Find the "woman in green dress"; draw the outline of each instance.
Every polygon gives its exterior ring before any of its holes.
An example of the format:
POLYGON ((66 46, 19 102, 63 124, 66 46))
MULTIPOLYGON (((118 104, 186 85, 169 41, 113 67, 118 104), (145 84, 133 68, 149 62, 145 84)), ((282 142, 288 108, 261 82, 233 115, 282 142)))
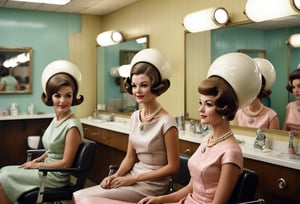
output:
MULTIPOLYGON (((20 195, 28 191, 39 187, 42 175, 38 170, 40 167, 53 168, 67 168, 71 166, 79 146, 83 138, 83 129, 80 120, 72 113, 71 106, 80 105, 83 101, 83 96, 81 95, 77 96, 79 84, 81 80, 81 74, 77 67, 69 61, 63 60, 58 60, 51 63, 44 69, 41 80, 43 89, 42 100, 47 106, 53 106, 54 108, 55 116, 43 135, 42 140, 44 147, 48 150, 43 155, 33 160, 20 165, 5 166, 0 171, 0 203, 3 204, 16 202, 20 195)), ((65 173, 50 172, 47 176, 46 187, 61 187, 67 185, 70 180, 70 175, 65 173)))

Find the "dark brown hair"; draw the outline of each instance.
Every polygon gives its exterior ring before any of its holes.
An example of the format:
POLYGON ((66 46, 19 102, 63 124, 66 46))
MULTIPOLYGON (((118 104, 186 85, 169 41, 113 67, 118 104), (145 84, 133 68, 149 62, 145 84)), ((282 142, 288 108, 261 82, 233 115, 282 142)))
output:
POLYGON ((131 79, 133 75, 145 74, 146 75, 150 78, 152 84, 151 85, 151 92, 156 95, 158 96, 165 92, 170 86, 170 82, 169 79, 161 79, 161 76, 157 68, 151 64, 149 63, 143 62, 139 62, 133 66, 131 70, 130 77, 129 77, 124 81, 125 85, 125 89, 126 89, 128 93, 132 95, 132 83, 131 79))
POLYGON ((262 83, 260 91, 257 97, 260 99, 268 97, 272 92, 271 90, 265 90, 266 82, 265 77, 262 75, 261 74, 262 78, 262 83))
POLYGON ((78 86, 75 79, 70 75, 65 73, 60 73, 53 75, 48 81, 46 85, 46 93, 43 93, 41 97, 42 101, 48 106, 53 106, 52 97, 53 94, 57 93, 60 88, 64 86, 71 86, 73 91, 73 97, 72 106, 78 105, 82 103, 84 99, 82 95, 79 96, 79 98, 75 98, 77 97, 78 90, 78 86))
POLYGON ((233 120, 237 111, 239 107, 238 100, 235 92, 231 86, 231 85, 226 82, 223 78, 216 76, 212 76, 207 79, 201 82, 198 88, 199 93, 204 95, 215 96, 215 102, 216 108, 217 106, 216 112, 223 116, 225 116, 229 121, 233 120))
POLYGON ((291 93, 292 93, 293 86, 292 85, 292 81, 296 79, 300 79, 300 70, 299 68, 295 70, 291 73, 290 72, 288 84, 286 87, 287 90, 291 93))
POLYGON ((0 69, 0 77, 4 77, 9 75, 9 71, 7 67, 6 69, 4 66, 1 66, 0 69))

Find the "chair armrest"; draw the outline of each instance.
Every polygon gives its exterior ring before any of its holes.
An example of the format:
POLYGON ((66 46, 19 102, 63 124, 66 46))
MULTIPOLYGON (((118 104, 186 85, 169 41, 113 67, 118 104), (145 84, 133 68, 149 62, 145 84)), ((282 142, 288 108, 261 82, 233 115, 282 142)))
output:
POLYGON ((36 158, 40 156, 48 150, 44 149, 37 149, 33 150, 31 149, 26 151, 27 157, 27 161, 31 161, 36 158))
POLYGON ((80 169, 78 168, 39 168, 39 172, 43 172, 43 174, 47 174, 49 172, 65 172, 76 173, 80 172, 80 169))
POLYGON ((30 149, 26 151, 27 155, 28 153, 39 154, 40 153, 41 154, 47 151, 46 149, 30 149))
POLYGON ((109 173, 108 174, 109 176, 113 174, 118 170, 119 166, 120 165, 109 165, 109 173))

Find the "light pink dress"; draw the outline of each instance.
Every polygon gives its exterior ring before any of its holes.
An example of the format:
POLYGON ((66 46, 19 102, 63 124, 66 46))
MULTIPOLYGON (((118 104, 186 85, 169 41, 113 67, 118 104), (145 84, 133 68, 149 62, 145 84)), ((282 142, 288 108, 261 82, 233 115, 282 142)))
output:
POLYGON ((260 128, 265 128, 269 130, 271 121, 276 117, 278 117, 276 112, 272 109, 268 107, 264 106, 264 107, 261 113, 257 116, 252 117, 247 115, 244 111, 243 109, 239 109, 236 114, 235 117, 235 121, 236 125, 245 127, 260 128), (250 124, 249 120, 253 120, 252 121, 250 124))
POLYGON ((286 108, 286 115, 285 126, 284 126, 286 130, 291 131, 296 131, 300 132, 300 113, 297 106, 296 101, 288 103, 288 104, 286 108))
MULTIPOLYGON (((167 164, 167 156, 164 138, 165 133, 172 127, 177 127, 175 119, 171 115, 167 114, 159 118, 148 123, 144 123, 140 121, 139 114, 140 111, 135 111, 131 117, 131 124, 129 136, 129 140, 136 152, 138 160, 134 165, 132 169, 127 175, 135 175, 159 169, 167 164)), ((136 202, 148 195, 161 195, 167 193, 169 188, 169 177, 165 177, 154 181, 145 181, 136 183, 130 186, 122 186, 118 188, 110 189, 102 189, 99 185, 74 192, 74 200, 78 203, 81 198, 88 196, 95 196, 130 202, 136 202)))
POLYGON ((210 135, 204 138, 203 141, 199 147, 189 160, 188 165, 191 177, 193 192, 187 195, 188 196, 177 203, 191 204, 210 203, 213 201, 217 186, 218 185, 221 171, 221 166, 225 164, 231 163, 237 165, 242 171, 243 167, 243 157, 241 149, 238 143, 233 143, 228 140, 219 143, 211 147, 207 147, 208 137, 209 139, 210 135), (205 152, 202 151, 205 149, 205 152))

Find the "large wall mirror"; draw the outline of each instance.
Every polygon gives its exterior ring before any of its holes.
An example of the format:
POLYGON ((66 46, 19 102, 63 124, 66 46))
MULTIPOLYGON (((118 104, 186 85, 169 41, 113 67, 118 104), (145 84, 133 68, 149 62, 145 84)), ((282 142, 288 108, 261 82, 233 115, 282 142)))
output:
POLYGON ((22 47, 6 47, 0 46, 0 94, 13 94, 28 93, 32 93, 32 48, 22 47))
POLYGON ((124 79, 118 76, 118 68, 122 65, 130 63, 131 59, 138 51, 149 47, 149 35, 144 35, 133 38, 118 44, 104 47, 97 47, 97 104, 99 104, 102 110, 103 106, 106 110, 110 112, 131 113, 138 108, 136 101, 131 95, 125 92, 122 85, 124 79))
POLYGON ((267 105, 274 109, 278 113, 282 129, 285 116, 286 105, 291 99, 286 89, 287 80, 289 72, 295 69, 300 62, 300 49, 293 48, 289 48, 286 43, 287 38, 292 34, 296 33, 300 33, 300 24, 299 17, 282 22, 267 22, 227 27, 225 28, 197 33, 185 33, 185 63, 186 67, 185 92, 185 113, 189 119, 194 119, 199 120, 198 104, 199 96, 197 89, 199 82, 206 78, 207 71, 212 61, 225 53, 250 50, 249 55, 253 54, 265 56, 274 66, 276 70, 276 80, 273 86, 270 98, 267 102, 267 105))

